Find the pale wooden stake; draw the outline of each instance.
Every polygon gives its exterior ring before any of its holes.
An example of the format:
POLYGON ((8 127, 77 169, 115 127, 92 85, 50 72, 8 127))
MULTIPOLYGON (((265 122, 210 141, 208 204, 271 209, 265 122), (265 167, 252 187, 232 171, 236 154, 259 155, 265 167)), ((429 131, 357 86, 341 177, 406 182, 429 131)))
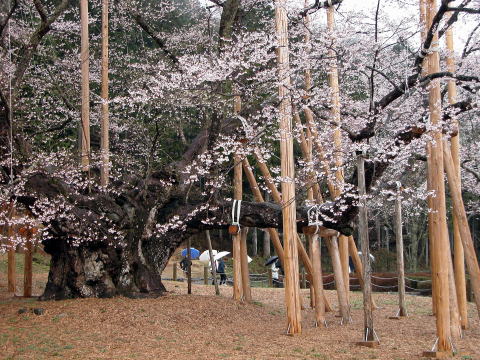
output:
POLYGON ((81 33, 81 53, 80 57, 81 65, 81 127, 80 133, 81 150, 80 152, 82 171, 89 171, 90 157, 90 131, 89 108, 89 41, 88 18, 88 0, 80 0, 81 33))
MULTIPOLYGON (((456 293, 461 320, 461 325, 464 330, 468 327, 468 322, 465 271, 465 257, 458 224, 458 219, 453 211, 454 247, 454 271, 455 277, 456 293)), ((458 179, 461 187, 460 149, 460 132, 457 119, 453 117, 453 124, 457 126, 458 130, 457 134, 451 137, 451 151, 458 179)), ((454 73, 456 72, 454 53, 453 32, 453 24, 446 30, 447 58, 446 56, 447 67, 447 71, 454 73)), ((448 94, 449 104, 455 104, 457 101, 457 90, 454 78, 448 81, 448 94)), ((449 18, 452 13, 447 13, 449 18)))
POLYGON ((315 326, 318 326, 318 324, 325 324, 325 310, 323 285, 323 281, 321 263, 321 252, 320 239, 317 234, 310 236, 311 240, 311 247, 312 263, 314 271, 312 275, 313 291, 314 295, 315 313, 315 326), (320 291, 316 290, 319 289, 320 291))
MULTIPOLYGON (((436 244, 432 250, 432 277, 436 278, 434 289, 436 305, 436 323, 438 340, 437 344, 439 352, 452 352, 452 345, 450 335, 450 315, 448 269, 448 253, 445 249, 450 247, 447 231, 445 196, 443 173, 442 134, 438 127, 441 121, 441 97, 439 80, 435 79, 430 83, 429 98, 430 121, 433 127, 437 127, 431 134, 434 142, 431 146, 431 152, 427 158, 428 170, 431 175, 431 186, 429 190, 434 192, 435 196, 432 198, 431 205, 432 232, 430 235, 436 244)), ((440 62, 438 48, 434 45, 427 56, 428 70, 429 74, 440 72, 440 62)), ((431 27, 437 7, 437 0, 427 0, 427 28, 431 27)), ((432 44, 438 44, 438 33, 436 30, 433 37, 432 44)))
POLYGON ((187 293, 190 294, 192 293, 192 279, 191 274, 192 276, 191 269, 191 239, 189 238, 187 242, 187 258, 188 262, 187 273, 187 277, 188 289, 187 293))
MULTIPOLYGON (((241 236, 240 231, 235 235, 233 235, 233 298, 239 301, 243 298, 242 283, 241 258, 241 236)), ((234 200, 242 200, 242 161, 240 155, 234 154, 234 200)))
POLYGON ((242 282, 243 296, 243 300, 248 303, 252 302, 252 298, 250 284, 249 272, 248 265, 247 244, 247 240, 248 228, 241 228, 241 240, 240 244, 241 248, 241 262, 242 282))
POLYGON ((346 324, 350 322, 351 319, 350 314, 350 309, 346 293, 343 274, 340 259, 337 240, 336 237, 332 237, 327 240, 327 246, 332 260, 332 264, 336 285, 337 293, 339 304, 340 315, 342 319, 342 324, 346 324))
POLYGON ((402 219, 402 207, 401 196, 400 194, 401 190, 399 187, 397 196, 395 200, 395 231, 396 239, 397 261, 398 285, 399 305, 399 309, 398 316, 403 317, 407 316, 407 312, 405 296, 406 296, 405 283, 404 254, 403 256, 404 248, 403 242, 402 219))
POLYGON ((28 229, 26 232, 26 242, 25 247, 26 247, 24 255, 24 288, 23 297, 32 297, 32 282, 33 278, 32 269, 33 251, 32 253, 33 246, 32 241, 33 229, 28 229))
POLYGON ((109 0, 102 0, 102 51, 101 74, 101 97, 102 101, 101 106, 101 157, 100 180, 102 186, 107 186, 109 181, 109 104, 108 106, 109 97, 108 85, 109 65, 109 0))
POLYGON ((364 157, 361 153, 357 155, 358 192, 359 198, 359 217, 358 228, 361 244, 363 264, 364 264, 363 275, 365 285, 363 289, 364 324, 364 333, 363 342, 369 342, 378 341, 374 328, 373 313, 371 298, 372 298, 371 277, 371 265, 368 230, 368 217, 366 195, 365 176, 364 161, 364 157))
POLYGON ((275 0, 275 21, 278 44, 277 53, 280 104, 279 109, 281 169, 281 175, 284 180, 281 185, 283 202, 282 210, 283 220, 283 233, 285 264, 285 299, 287 311, 288 325, 287 334, 297 334, 302 332, 301 320, 300 297, 298 273, 298 253, 296 237, 296 210, 295 193, 292 124, 292 109, 289 89, 291 85, 289 73, 290 69, 289 63, 288 36, 288 19, 286 9, 286 0, 275 0))
POLYGON ((11 215, 7 230, 8 237, 9 241, 8 258, 8 292, 15 294, 16 290, 16 259, 15 255, 16 251, 16 245, 14 239, 13 240, 14 234, 14 228, 11 222, 13 219, 13 210, 11 215))
POLYGON ((443 149, 445 165, 450 191, 452 201, 457 205, 453 207, 458 221, 460 235, 465 254, 466 262, 471 281, 471 286, 474 293, 474 297, 478 313, 480 318, 480 270, 470 231, 463 201, 461 194, 461 186, 458 180, 458 175, 453 164, 453 160, 449 146, 444 146, 443 149))
POLYGON ((212 267, 213 279, 214 279, 215 291, 216 295, 220 295, 220 293, 217 276, 216 268, 216 264, 214 259, 212 245, 209 230, 206 230, 206 235, 208 246, 210 261, 212 267))

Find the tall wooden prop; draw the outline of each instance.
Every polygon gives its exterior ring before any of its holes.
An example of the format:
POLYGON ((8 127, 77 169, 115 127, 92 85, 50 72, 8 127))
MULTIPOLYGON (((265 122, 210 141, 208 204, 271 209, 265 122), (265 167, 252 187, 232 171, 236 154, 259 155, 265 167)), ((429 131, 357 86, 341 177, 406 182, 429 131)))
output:
MULTIPOLYGON (((241 259, 241 234, 238 230, 236 234, 232 235, 233 239, 233 298, 236 300, 242 300, 243 293, 242 288, 242 282, 241 259)), ((242 164, 241 157, 235 153, 234 160, 234 200, 242 200, 242 164)))
POLYGON ((287 333, 292 335, 302 332, 298 268, 298 254, 296 236, 296 207, 295 196, 293 146, 292 121, 292 108, 289 90, 291 85, 289 73, 290 69, 289 63, 288 20, 286 8, 286 0, 275 0, 275 20, 278 45, 277 54, 280 107, 279 105, 280 139, 281 169, 282 183, 282 194, 283 204, 282 208, 285 267, 285 299, 287 311, 288 324, 287 333))
MULTIPOLYGON (((342 143, 340 128, 341 119, 340 112, 340 96, 337 61, 335 45, 335 21, 334 16, 335 10, 333 6, 327 7, 327 22, 328 30, 331 36, 331 45, 328 50, 329 63, 328 76, 328 81, 331 92, 331 118, 335 124, 333 130, 334 149, 335 173, 335 194, 331 194, 334 198, 338 197, 342 191, 344 181, 343 166, 342 143)), ((349 288, 349 238, 341 234, 339 237, 339 248, 343 274, 348 298, 349 288)))
POLYGON ((108 86, 109 60, 109 0, 102 0, 102 51, 101 74, 101 97, 102 101, 101 108, 101 157, 100 180, 102 186, 107 186, 109 181, 109 108, 108 104, 109 98, 108 86))
POLYGON ((399 186, 397 195, 395 201, 395 224, 397 259, 398 286, 399 304, 399 309, 398 316, 403 317, 407 316, 406 302, 405 297, 406 292, 405 289, 405 280, 404 257, 403 233, 402 226, 402 212, 401 191, 401 187, 399 186))
POLYGON ((359 343, 361 345, 371 345, 378 344, 378 338, 376 335, 374 327, 372 301, 371 300, 372 295, 371 290, 371 265, 368 230, 368 219, 366 195, 365 177, 364 160, 364 156, 361 153, 357 155, 358 191, 360 199, 359 202, 359 228, 358 228, 361 244, 363 264, 364 264, 364 271, 363 275, 365 284, 363 290, 364 323, 364 333, 363 342, 359 343))
POLYGON ((478 314, 480 318, 480 270, 468 222, 461 193, 461 186, 457 176, 458 175, 454 166, 452 156, 449 147, 444 146, 445 169, 447 174, 450 190, 452 202, 456 204, 453 208, 457 217, 462 244, 465 251, 467 267, 470 275, 470 281, 473 292, 478 314))
MULTIPOLYGON (((445 196, 443 156, 442 149, 442 134, 439 128, 441 120, 441 103, 440 84, 438 79, 431 81, 429 92, 429 101, 430 121, 434 129, 431 133, 433 140, 430 144, 431 150, 427 157, 428 171, 431 181, 429 190, 435 193, 431 200, 430 218, 432 222, 429 235, 432 243, 435 243, 432 250, 432 275, 435 279, 435 285, 433 291, 436 304, 436 324, 438 340, 437 344, 439 352, 452 352, 452 346, 450 335, 450 315, 448 269, 449 258, 446 249, 450 247, 447 231, 445 196)), ((438 45, 431 46, 427 59, 428 69, 429 74, 440 72, 438 45)), ((436 0, 427 0, 426 4, 427 14, 427 28, 431 27, 437 8, 436 0)), ((438 32, 434 31, 432 44, 438 44, 438 32)))
MULTIPOLYGON (((466 293, 465 266, 465 256, 459 229, 459 221, 453 210, 454 250, 454 273, 455 277, 456 293, 462 328, 465 329, 468 327, 467 304, 466 293)), ((453 29, 453 25, 448 28, 446 34, 447 56, 446 58, 447 70, 454 74, 456 70, 454 54, 453 29)), ((457 134, 451 137, 451 151, 455 168, 460 185, 461 186, 460 150, 459 129, 457 134)), ((448 80, 448 97, 450 105, 457 103, 457 92, 455 79, 448 80)), ((454 124, 458 126, 458 121, 454 118, 454 124)))
POLYGON ((9 241, 8 258, 7 256, 8 262, 7 268, 8 275, 7 273, 8 283, 8 291, 15 294, 16 290, 16 259, 15 255, 16 251, 16 245, 14 239, 14 234, 13 219, 14 209, 10 210, 11 215, 9 219, 9 225, 8 223, 7 233, 9 241))
POLYGON ((81 146, 80 151, 82 171, 88 171, 90 162, 90 131, 89 108, 89 41, 88 18, 88 0, 80 0, 81 33, 81 52, 80 56, 81 66, 81 119, 80 142, 81 146))
POLYGON ((336 286, 339 305, 340 315, 342 319, 342 324, 346 324, 349 323, 351 319, 350 314, 350 308, 348 304, 348 300, 347 295, 345 288, 344 279, 338 247, 338 241, 336 237, 332 237, 327 240, 327 246, 330 253, 336 286))
POLYGON ((216 264, 214 259, 212 245, 209 230, 206 230, 206 235, 208 246, 210 262, 212 269, 214 285, 215 285, 215 291, 216 295, 220 295, 220 293, 217 276, 216 269, 216 264))
POLYGON ((190 294, 192 293, 192 283, 191 258, 191 242, 190 237, 187 242, 187 258, 188 262, 187 273, 187 284, 188 288, 187 293, 190 294))
POLYGON ((24 255, 24 286, 23 297, 32 297, 32 284, 33 276, 32 272, 33 252, 33 246, 32 239, 34 230, 30 228, 25 232, 26 242, 25 247, 26 247, 24 255))
POLYGON ((252 302, 252 297, 251 293, 249 273, 248 265, 247 244, 247 240, 248 228, 241 228, 241 240, 240 244, 241 254, 241 264, 242 280, 243 300, 248 303, 252 302))

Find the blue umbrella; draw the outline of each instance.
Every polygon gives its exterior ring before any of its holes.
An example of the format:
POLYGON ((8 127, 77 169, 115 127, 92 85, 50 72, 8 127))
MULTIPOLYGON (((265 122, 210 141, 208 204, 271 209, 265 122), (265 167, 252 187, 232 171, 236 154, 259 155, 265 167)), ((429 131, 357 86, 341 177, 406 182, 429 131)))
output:
MULTIPOLYGON (((200 251, 194 248, 190 248, 191 258, 193 259, 197 259, 200 255, 200 251)), ((186 258, 188 249, 186 248, 182 250, 181 255, 186 258)))

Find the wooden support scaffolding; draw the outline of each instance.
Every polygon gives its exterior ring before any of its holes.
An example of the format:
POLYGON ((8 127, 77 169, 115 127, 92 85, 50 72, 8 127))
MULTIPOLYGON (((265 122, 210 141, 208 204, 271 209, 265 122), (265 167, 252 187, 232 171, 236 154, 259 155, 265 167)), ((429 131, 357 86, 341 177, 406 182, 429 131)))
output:
POLYGON ((406 296, 405 283, 404 252, 403 240, 402 215, 401 186, 397 190, 397 195, 395 201, 395 228, 396 242, 397 262, 398 284, 399 307, 398 316, 403 317, 407 316, 407 312, 405 294, 406 296))
POLYGON ((292 117, 292 108, 289 89, 291 85, 289 73, 290 69, 289 62, 288 27, 288 20, 286 6, 286 0, 275 0, 275 25, 278 44, 277 53, 277 60, 279 84, 279 97, 280 101, 279 112, 280 144, 282 186, 282 209, 283 227, 285 286, 285 301, 287 310, 288 334, 297 334, 302 332, 300 297, 298 271, 298 253, 296 237, 296 221, 295 180, 293 150, 292 117))
POLYGON ((101 155, 100 182, 102 186, 107 186, 109 181, 109 107, 108 103, 109 99, 108 85, 109 77, 109 28, 109 0, 102 0, 102 49, 101 76, 101 155))
POLYGON ((363 272, 365 284, 363 291, 364 325, 363 341, 356 343, 360 345, 372 347, 379 344, 379 341, 374 329, 373 310, 371 298, 372 298, 371 277, 371 265, 368 230, 368 214, 366 196, 365 174, 364 161, 364 155, 360 152, 357 156, 358 189, 359 201, 358 230, 361 243, 362 255, 364 266, 363 272))
POLYGON ((242 228, 240 232, 241 234, 240 248, 241 258, 241 267, 242 279, 243 301, 248 303, 252 302, 252 299, 248 266, 247 243, 248 228, 242 228))
POLYGON ((458 220, 458 227, 462 243, 465 253, 465 257, 468 270, 470 277, 471 286, 474 293, 474 297, 479 317, 480 317, 480 270, 470 230, 468 225, 468 221, 461 193, 461 187, 457 172, 455 168, 454 163, 450 149, 448 146, 443 146, 444 162, 449 185, 452 202, 456 204, 453 208, 458 220))
MULTIPOLYGON (((453 212, 454 258, 454 271, 457 299, 460 316, 461 327, 465 330, 468 326, 466 289, 465 268, 465 256, 459 229, 458 220, 455 210, 453 212)), ((446 60, 448 72, 455 73, 456 70, 454 54, 453 24, 447 30, 445 35, 446 37, 447 53, 446 60)), ((460 130, 458 129, 457 133, 451 137, 451 151, 454 164, 460 186, 461 186, 460 151, 460 130)), ((457 101, 457 94, 456 83, 454 79, 448 80, 448 96, 449 104, 455 104, 457 101)), ((458 121, 454 118, 453 123, 458 127, 458 121)))
MULTIPOLYGON (((233 298, 239 301, 243 299, 242 282, 241 259, 241 234, 238 228, 236 234, 232 234, 233 242, 233 298)), ((234 200, 242 200, 242 163, 241 158, 238 154, 234 154, 234 200)))
POLYGON ((90 138, 89 91, 89 41, 88 18, 88 0, 80 0, 81 33, 81 52, 80 56, 81 66, 81 114, 80 137, 80 157, 81 167, 83 171, 89 171, 90 159, 90 138))
MULTIPOLYGON (((433 247, 431 251, 432 255, 432 277, 434 281, 433 292, 436 305, 436 324, 438 340, 437 342, 438 352, 451 353, 452 345, 450 333, 450 313, 448 269, 448 253, 449 243, 447 231, 446 214, 443 159, 442 147, 442 133, 439 127, 441 119, 441 97, 439 80, 435 79, 431 82, 429 90, 429 100, 430 122, 433 128, 431 135, 430 150, 427 155, 428 172, 430 181, 428 189, 435 194, 431 199, 430 217, 431 223, 429 234, 433 247)), ((432 46, 427 56, 428 74, 440 72, 440 65, 438 49, 438 32, 434 31, 432 46)), ((427 28, 431 28, 437 7, 436 0, 426 0, 426 22, 427 28)))

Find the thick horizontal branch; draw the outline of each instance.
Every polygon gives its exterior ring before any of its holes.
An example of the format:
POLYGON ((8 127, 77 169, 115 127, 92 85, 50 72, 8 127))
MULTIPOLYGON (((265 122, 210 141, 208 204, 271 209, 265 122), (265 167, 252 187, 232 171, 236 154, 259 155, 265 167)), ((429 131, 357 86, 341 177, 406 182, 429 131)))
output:
POLYGON ((176 66, 180 65, 179 64, 178 58, 170 51, 168 50, 164 41, 157 36, 151 27, 150 27, 139 13, 135 13, 134 16, 135 21, 154 41, 167 57, 176 66))

